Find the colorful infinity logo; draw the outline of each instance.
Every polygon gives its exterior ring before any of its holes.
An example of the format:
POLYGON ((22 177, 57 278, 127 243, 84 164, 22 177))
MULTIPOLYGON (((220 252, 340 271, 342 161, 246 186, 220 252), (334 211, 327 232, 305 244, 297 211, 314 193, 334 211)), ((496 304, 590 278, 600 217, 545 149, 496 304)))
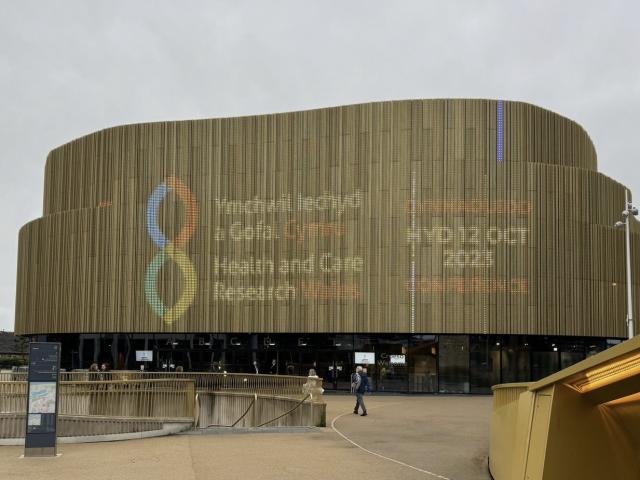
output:
POLYGON ((193 265, 183 249, 194 233, 198 215, 198 205, 191 191, 181 180, 173 176, 169 176, 155 188, 148 200, 147 209, 147 229, 150 237, 160 250, 147 267, 145 279, 145 292, 148 303, 156 314, 161 317, 168 326, 182 316, 192 303, 195 297, 197 285, 197 276, 193 265), (174 241, 169 241, 160 229, 158 222, 158 208, 165 197, 172 190, 184 203, 186 207, 186 218, 182 229, 174 241), (173 307, 169 308, 164 304, 157 291, 157 276, 164 263, 170 259, 173 260, 179 267, 183 276, 185 287, 180 297, 173 307))

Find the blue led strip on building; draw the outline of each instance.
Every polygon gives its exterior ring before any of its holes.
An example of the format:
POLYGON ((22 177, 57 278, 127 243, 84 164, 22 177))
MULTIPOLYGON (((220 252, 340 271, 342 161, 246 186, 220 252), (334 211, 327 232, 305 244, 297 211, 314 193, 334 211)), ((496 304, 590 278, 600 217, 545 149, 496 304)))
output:
POLYGON ((504 102, 498 99, 497 104, 497 121, 496 130, 497 134, 496 147, 496 154, 498 162, 502 162, 504 158, 504 102))
POLYGON ((158 222, 158 211, 161 203, 170 190, 169 186, 163 181, 157 186, 148 200, 147 209, 147 228, 149 235, 155 244, 161 249, 167 246, 169 242, 160 229, 158 222))

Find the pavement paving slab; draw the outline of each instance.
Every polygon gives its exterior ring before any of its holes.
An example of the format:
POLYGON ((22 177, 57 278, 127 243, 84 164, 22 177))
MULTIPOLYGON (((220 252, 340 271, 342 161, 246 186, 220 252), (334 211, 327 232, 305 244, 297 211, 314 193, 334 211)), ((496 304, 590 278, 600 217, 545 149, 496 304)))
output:
POLYGON ((365 397, 369 414, 366 418, 352 414, 354 398, 346 395, 327 395, 327 428, 291 429, 281 433, 270 429, 266 432, 213 432, 104 443, 59 445, 61 456, 56 458, 19 458, 23 447, 0 447, 0 480, 73 480, 77 479, 192 480, 225 479, 287 480, 292 479, 343 479, 364 478, 368 480, 408 479, 488 480, 487 463, 491 396, 416 396, 372 395, 365 397))

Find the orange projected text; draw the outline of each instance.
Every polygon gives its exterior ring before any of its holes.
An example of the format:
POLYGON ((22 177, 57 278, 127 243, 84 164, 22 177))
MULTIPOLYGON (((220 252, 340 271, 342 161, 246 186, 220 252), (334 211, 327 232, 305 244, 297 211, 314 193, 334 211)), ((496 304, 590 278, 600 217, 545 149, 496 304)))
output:
MULTIPOLYGON (((454 277, 442 278, 437 277, 427 278, 419 278, 415 280, 415 291, 422 294, 439 293, 451 293, 462 294, 469 293, 484 294, 497 293, 520 294, 528 294, 528 282, 526 278, 515 278, 507 279, 476 277, 467 277, 458 276, 454 277)), ((412 281, 407 281, 405 285, 406 289, 411 291, 412 287, 412 281)))
POLYGON ((410 200, 406 202, 406 208, 409 213, 424 214, 442 214, 446 213, 455 214, 457 213, 462 214, 466 213, 473 214, 498 214, 521 215, 529 215, 532 211, 532 205, 530 201, 508 200, 487 201, 481 200, 427 200, 414 202, 410 200))

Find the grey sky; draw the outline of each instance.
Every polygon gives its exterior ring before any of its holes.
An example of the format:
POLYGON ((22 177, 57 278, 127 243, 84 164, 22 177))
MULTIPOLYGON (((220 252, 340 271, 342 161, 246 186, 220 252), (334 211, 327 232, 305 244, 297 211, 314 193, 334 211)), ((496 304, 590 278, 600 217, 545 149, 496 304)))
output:
POLYGON ((0 91, 2 95, 0 121, 1 169, 0 263, 0 329, 13 330, 17 240, 20 225, 41 215, 44 162, 49 150, 81 135, 113 125, 136 122, 254 114, 392 99, 454 97, 497 98, 527 101, 568 116, 582 125, 595 141, 601 171, 640 192, 640 65, 638 60, 640 4, 636 2, 548 1, 439 1, 224 1, 0 1, 0 91))

